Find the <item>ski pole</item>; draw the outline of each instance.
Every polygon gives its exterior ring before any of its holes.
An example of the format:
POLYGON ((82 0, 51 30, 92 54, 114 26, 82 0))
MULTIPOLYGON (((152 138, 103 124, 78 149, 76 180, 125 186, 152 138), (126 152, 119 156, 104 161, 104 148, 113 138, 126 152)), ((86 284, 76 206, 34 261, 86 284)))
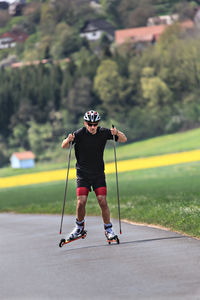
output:
POLYGON ((62 233, 62 229, 63 221, 65 206, 66 200, 67 188, 68 182, 69 170, 70 164, 71 154, 72 146, 72 142, 70 142, 69 154, 68 161, 67 175, 66 178, 65 186, 64 199, 62 211, 61 221, 60 228, 60 234, 62 233))
MULTIPOLYGON (((116 149, 115 135, 113 135, 113 139, 114 153, 115 161, 116 177, 116 181, 117 191, 118 207, 118 214, 119 224, 120 234, 122 234, 121 227, 121 223, 120 210, 120 206, 119 191, 118 179, 117 164, 116 149)), ((114 125, 112 125, 112 128, 114 128, 114 125)))

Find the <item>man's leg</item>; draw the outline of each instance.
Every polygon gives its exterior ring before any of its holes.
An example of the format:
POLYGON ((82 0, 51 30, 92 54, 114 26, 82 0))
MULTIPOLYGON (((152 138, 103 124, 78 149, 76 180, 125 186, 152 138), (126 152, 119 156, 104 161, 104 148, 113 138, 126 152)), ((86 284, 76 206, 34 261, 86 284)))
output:
POLYGON ((71 240, 76 238, 80 236, 83 232, 84 234, 85 222, 84 218, 85 216, 85 210, 89 189, 88 189, 84 187, 78 187, 77 190, 77 216, 75 224, 75 227, 68 237, 65 239, 70 240, 71 240))
POLYGON ((85 216, 85 209, 87 201, 89 190, 88 188, 82 187, 78 187, 77 190, 77 220, 80 222, 84 220, 85 216))
POLYGON ((101 209, 102 216, 104 223, 105 224, 109 224, 110 222, 110 212, 107 202, 106 198, 107 192, 106 187, 102 187, 95 189, 96 196, 101 209))
POLYGON ((101 209, 102 216, 104 223, 105 224, 109 224, 110 222, 110 211, 107 203, 106 196, 102 195, 98 195, 100 196, 97 196, 97 199, 101 209))
POLYGON ((108 240, 112 240, 116 238, 116 236, 113 230, 112 224, 110 220, 110 211, 107 202, 106 198, 107 192, 106 187, 102 187, 95 189, 96 196, 98 200, 98 202, 100 206, 102 214, 102 216, 104 223, 105 234, 108 240))
POLYGON ((77 196, 77 220, 80 222, 84 220, 85 216, 85 209, 87 201, 87 197, 89 196, 85 196, 83 195, 81 196, 77 196))

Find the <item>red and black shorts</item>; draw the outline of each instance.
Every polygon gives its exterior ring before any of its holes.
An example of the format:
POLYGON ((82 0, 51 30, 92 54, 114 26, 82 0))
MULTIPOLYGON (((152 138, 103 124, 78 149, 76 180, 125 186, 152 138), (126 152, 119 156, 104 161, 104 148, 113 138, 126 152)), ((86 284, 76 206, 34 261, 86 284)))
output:
POLYGON ((85 195, 87 196, 90 191, 91 193, 91 187, 97 196, 100 195, 107 195, 107 190, 106 185, 105 174, 104 172, 99 174, 89 174, 79 170, 77 170, 77 196, 85 195))

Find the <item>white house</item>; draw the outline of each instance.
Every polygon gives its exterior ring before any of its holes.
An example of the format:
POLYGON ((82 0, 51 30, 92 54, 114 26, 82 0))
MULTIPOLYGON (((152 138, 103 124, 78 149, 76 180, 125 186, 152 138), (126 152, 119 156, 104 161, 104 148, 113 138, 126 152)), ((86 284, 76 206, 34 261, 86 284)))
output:
POLYGON ((104 19, 95 19, 97 20, 93 20, 87 21, 81 30, 80 35, 82 37, 84 37, 90 41, 95 41, 101 38, 102 34, 106 34, 111 41, 114 39, 114 27, 104 19))
POLYGON ((24 43, 28 37, 28 35, 24 32, 19 31, 15 30, 14 32, 14 30, 11 32, 6 32, 0 36, 0 50, 3 49, 11 48, 15 47, 17 43, 24 43))
POLYGON ((11 163, 11 167, 14 168, 33 168, 35 165, 35 160, 34 162, 35 157, 34 153, 31 151, 27 151, 23 152, 17 152, 13 153, 10 159, 11 163))
POLYGON ((0 49, 3 49, 12 48, 16 46, 16 42, 10 37, 0 37, 0 49))
POLYGON ((157 17, 148 18, 147 22, 147 26, 165 25, 171 25, 175 22, 179 20, 179 16, 178 14, 174 14, 172 15, 156 16, 157 17))
POLYGON ((7 4, 10 5, 17 2, 17 3, 21 4, 25 4, 26 2, 26 0, 0 0, 0 3, 3 2, 9 3, 7 4))

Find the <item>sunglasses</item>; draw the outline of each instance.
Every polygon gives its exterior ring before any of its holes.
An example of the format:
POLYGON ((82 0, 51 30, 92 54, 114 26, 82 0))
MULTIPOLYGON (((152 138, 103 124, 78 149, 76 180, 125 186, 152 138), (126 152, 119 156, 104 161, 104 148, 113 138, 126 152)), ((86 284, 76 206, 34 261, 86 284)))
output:
POLYGON ((90 127, 94 126, 94 127, 98 126, 98 123, 88 123, 86 124, 90 127))

